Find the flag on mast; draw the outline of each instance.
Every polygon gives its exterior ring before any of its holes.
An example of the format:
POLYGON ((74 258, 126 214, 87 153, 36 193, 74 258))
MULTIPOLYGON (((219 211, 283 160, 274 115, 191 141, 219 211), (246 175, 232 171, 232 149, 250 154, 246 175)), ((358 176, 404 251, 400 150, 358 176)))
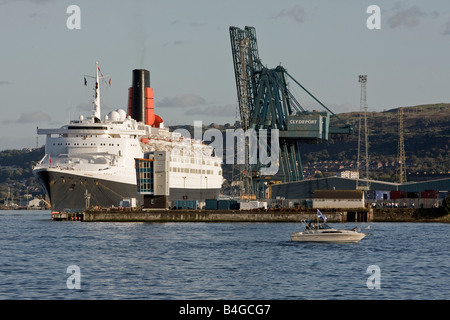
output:
POLYGON ((109 78, 109 82, 108 80, 107 82, 104 76, 101 71, 99 66, 97 66, 97 68, 101 75, 101 77, 105 84, 108 84, 106 85, 111 86, 111 78, 109 78))
POLYGON ((317 213, 319 218, 320 218, 325 222, 327 222, 327 217, 318 209, 317 208, 317 213))

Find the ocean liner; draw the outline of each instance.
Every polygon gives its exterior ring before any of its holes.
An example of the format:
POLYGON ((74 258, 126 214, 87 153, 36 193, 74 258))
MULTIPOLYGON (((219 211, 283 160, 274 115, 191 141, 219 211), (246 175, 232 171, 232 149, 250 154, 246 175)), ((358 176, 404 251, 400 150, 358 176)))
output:
POLYGON ((81 115, 76 119, 58 129, 37 129, 37 135, 46 135, 45 156, 32 170, 44 187, 50 200, 52 211, 71 211, 83 209, 87 205, 105 207, 118 206, 123 199, 132 198, 142 201, 137 194, 135 159, 143 158, 153 151, 169 151, 169 201, 186 199, 202 201, 217 198, 223 181, 222 172, 222 159, 214 155, 213 148, 200 141, 185 137, 178 132, 171 132, 165 127, 162 119, 154 113, 153 90, 150 86, 150 74, 148 70, 136 69, 132 71, 132 86, 128 90, 128 110, 119 109, 111 112, 102 118, 100 110, 100 80, 104 79, 97 63, 96 67, 94 105, 93 115, 85 118, 81 115))

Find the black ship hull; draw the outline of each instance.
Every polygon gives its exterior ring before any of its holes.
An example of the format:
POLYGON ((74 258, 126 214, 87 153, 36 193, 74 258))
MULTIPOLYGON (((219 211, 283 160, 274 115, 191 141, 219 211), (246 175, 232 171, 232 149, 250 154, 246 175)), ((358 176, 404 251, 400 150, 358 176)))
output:
MULTIPOLYGON (((137 189, 136 184, 128 184, 112 180, 98 179, 69 173, 60 171, 36 170, 34 173, 44 187, 50 200, 52 211, 80 211, 88 207, 98 206, 103 208, 112 207, 118 207, 121 201, 127 198, 136 198, 139 205, 143 203, 143 196, 137 194, 137 189)), ((170 188, 170 193, 169 200, 196 200, 203 201, 206 199, 215 199, 219 196, 220 189, 199 189, 177 188, 170 188)))

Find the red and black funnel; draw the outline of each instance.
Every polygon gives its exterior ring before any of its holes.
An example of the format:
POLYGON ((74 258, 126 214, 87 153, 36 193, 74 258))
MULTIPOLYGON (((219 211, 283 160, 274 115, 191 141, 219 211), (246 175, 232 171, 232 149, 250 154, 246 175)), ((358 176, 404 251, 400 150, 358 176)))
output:
POLYGON ((154 109, 153 90, 150 86, 150 74, 148 70, 142 69, 134 69, 132 76, 132 87, 129 88, 128 111, 128 115, 132 115, 130 116, 137 121, 142 122, 146 124, 151 126, 155 125, 155 117, 160 117, 155 116, 154 109))

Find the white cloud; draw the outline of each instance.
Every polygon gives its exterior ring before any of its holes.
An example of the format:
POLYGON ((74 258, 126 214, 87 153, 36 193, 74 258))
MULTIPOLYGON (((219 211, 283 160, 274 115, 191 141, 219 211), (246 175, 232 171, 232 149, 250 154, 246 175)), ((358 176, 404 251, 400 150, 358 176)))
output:
MULTIPOLYGON (((82 102, 80 103, 76 106, 76 108, 77 110, 82 112, 85 111, 92 111, 94 108, 92 103, 82 102)), ((103 105, 102 107, 104 107, 103 105)))
POLYGON ((186 41, 180 40, 173 40, 175 41, 165 42, 164 41, 163 46, 169 46, 171 45, 178 46, 182 45, 186 43, 186 41))
POLYGON ((192 27, 201 27, 205 26, 205 24, 200 22, 193 22, 189 25, 192 27))
POLYGON ((232 117, 236 115, 236 106, 231 104, 223 106, 209 106, 202 108, 194 108, 190 109, 185 112, 185 115, 202 115, 207 116, 228 117, 232 117))
MULTIPOLYGON (((36 4, 40 5, 41 4, 52 3, 56 2, 53 0, 22 0, 22 2, 27 2, 36 4)), ((2 0, 4 1, 0 1, 0 5, 2 5, 14 2, 18 2, 18 0, 2 0)))
POLYGON ((187 93, 189 94, 179 94, 174 97, 171 98, 167 97, 164 98, 160 101, 156 102, 156 107, 173 107, 182 108, 198 106, 203 105, 206 103, 205 99, 195 94, 191 94, 187 93))
POLYGON ((443 34, 446 35, 450 35, 450 20, 444 25, 444 29, 443 34))
POLYGON ((41 122, 49 122, 51 121, 51 117, 46 113, 39 111, 35 111, 37 112, 25 112, 20 115, 19 119, 15 120, 17 121, 9 120, 5 119, 0 122, 1 124, 6 125, 17 123, 22 124, 41 122))
POLYGON ((388 25, 392 28, 397 28, 403 26, 409 28, 416 27, 421 23, 421 19, 427 15, 419 6, 414 5, 408 9, 398 10, 397 13, 388 19, 388 25))
POLYGON ((302 23, 304 22, 305 14, 304 10, 298 5, 294 5, 292 8, 288 9, 283 9, 273 16, 270 18, 285 18, 292 19, 296 22, 298 23, 302 23))
POLYGON ((46 122, 51 121, 51 117, 46 113, 39 111, 35 111, 37 112, 28 112, 22 113, 20 117, 16 122, 19 123, 27 123, 42 122, 46 122))

